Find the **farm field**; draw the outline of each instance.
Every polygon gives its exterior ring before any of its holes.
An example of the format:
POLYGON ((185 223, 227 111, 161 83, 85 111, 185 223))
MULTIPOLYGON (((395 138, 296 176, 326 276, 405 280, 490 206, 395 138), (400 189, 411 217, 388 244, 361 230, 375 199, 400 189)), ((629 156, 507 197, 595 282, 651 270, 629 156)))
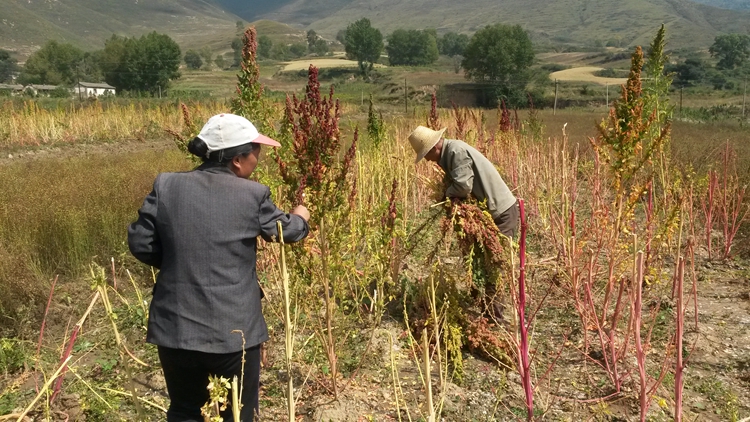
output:
MULTIPOLYGON (((302 60, 298 60, 286 63, 283 68, 284 71, 293 71, 306 70, 311 65, 321 69, 330 68, 347 68, 358 67, 358 62, 355 61, 337 58, 314 58, 316 59, 302 60)), ((384 66, 376 63, 376 67, 384 67, 384 66)))
MULTIPOLYGON (((336 190, 306 190, 316 227, 304 244, 286 247, 295 315, 293 361, 285 362, 284 306, 279 244, 261 244, 258 267, 271 338, 262 377, 261 406, 264 420, 286 420, 287 380, 292 379, 297 421, 428 420, 431 415, 454 421, 543 420, 637 420, 642 409, 651 421, 671 421, 678 407, 685 420, 738 421, 750 416, 750 252, 745 191, 750 160, 747 124, 733 120, 702 121, 674 116, 668 138, 639 115, 631 123, 639 130, 610 138, 596 130, 610 111, 604 104, 558 110, 430 109, 430 82, 456 80, 462 76, 447 72, 398 73, 379 83, 330 78, 317 85, 318 74, 280 76, 272 66, 261 68, 261 82, 275 91, 247 113, 267 113, 267 131, 276 131, 283 144, 279 159, 296 179, 285 181, 273 156, 265 149, 254 178, 271 187, 275 201, 286 210, 294 204, 294 182, 313 172, 336 190), (524 235, 497 248, 498 262, 474 260, 496 245, 469 230, 485 222, 468 208, 452 208, 443 203, 440 169, 426 163, 416 164, 406 136, 418 123, 447 128, 447 136, 469 142, 491 159, 525 207, 524 235), (279 131, 284 117, 338 128, 320 139, 328 161, 315 169, 290 150, 291 135, 279 131), (485 316, 472 289, 497 280, 504 312, 485 316), (341 114, 305 114, 305 110, 319 110, 331 83, 341 114), (407 111, 397 101, 402 77, 415 93, 407 111), (288 91, 309 106, 284 112, 283 94, 288 91), (649 151, 655 155, 616 157, 617 151, 649 151), (684 395, 674 394, 682 376, 684 395), (613 148, 618 139, 633 149, 613 148), (374 93, 371 108, 364 94, 374 93)), ((231 92, 211 98, 53 104, 8 101, 0 109, 0 355, 0 415, 21 416, 70 350, 69 368, 53 402, 43 398, 28 414, 36 420, 158 420, 169 401, 154 347, 143 342, 154 273, 128 254, 124 233, 158 172, 190 170, 195 164, 177 147, 212 115, 230 109, 231 92), (72 330, 90 305, 92 310, 76 337, 72 330)), ((207 90, 234 83, 228 72, 195 72, 183 81, 182 89, 207 90)))
POLYGON ((601 85, 623 85, 627 80, 627 78, 609 78, 597 76, 593 73, 604 69, 599 67, 584 66, 586 67, 576 67, 551 73, 550 79, 571 82, 586 82, 595 83, 601 85))

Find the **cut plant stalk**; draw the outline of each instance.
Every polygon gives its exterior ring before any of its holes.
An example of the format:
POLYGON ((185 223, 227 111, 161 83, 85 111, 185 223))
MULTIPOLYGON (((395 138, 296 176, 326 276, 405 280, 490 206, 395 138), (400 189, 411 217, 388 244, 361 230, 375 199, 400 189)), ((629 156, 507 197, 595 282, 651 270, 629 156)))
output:
POLYGON ((285 343, 285 360, 288 378, 287 387, 287 413, 289 422, 295 422, 295 408, 292 367, 293 351, 294 344, 293 341, 293 328, 291 320, 290 297, 289 278, 286 260, 285 246, 283 238, 283 230, 280 220, 277 224, 280 248, 280 269, 282 276, 284 299, 285 343))
POLYGON ((61 377, 63 372, 67 369, 67 365, 72 357, 71 355, 68 355, 53 374, 47 381, 37 395, 18 417, 17 422, 22 422, 26 416, 34 407, 41 397, 46 393, 48 389, 55 380, 60 376, 61 377))
POLYGON ((425 368, 425 384, 427 400, 428 416, 428 422, 436 422, 436 417, 433 401, 431 373, 430 357, 429 348, 429 342, 426 328, 423 331, 422 335, 423 339, 423 357, 425 368))
MULTIPOLYGON (((96 303, 100 297, 100 293, 97 291, 94 296, 87 309, 84 313, 80 320, 76 323, 72 332, 70 338, 61 358, 61 369, 53 390, 53 393, 49 400, 51 404, 60 392, 65 372, 66 372, 67 368, 66 364, 70 357, 78 335, 80 330, 96 303)), ((58 375, 56 375, 48 381, 51 382, 58 375)))
MULTIPOLYGON (((45 330, 46 322, 53 295, 56 284, 58 280, 59 275, 56 275, 52 283, 49 294, 43 317, 36 351, 35 360, 35 370, 38 371, 44 332, 45 330)), ((35 387, 37 392, 39 391, 37 378, 35 376, 35 387)))
POLYGON ((635 294, 633 308, 634 335, 635 339, 636 357, 640 380, 639 389, 640 413, 640 421, 645 422, 648 408, 647 389, 646 357, 641 338, 642 316, 642 292, 644 255, 642 251, 638 251, 635 266, 636 277, 634 278, 635 286, 635 294))
MULTIPOLYGON (((136 410, 137 420, 142 421, 146 420, 144 412, 138 399, 138 396, 134 385, 132 372, 129 361, 125 356, 126 354, 133 357, 136 361, 138 361, 127 349, 117 327, 116 321, 116 317, 107 293, 107 284, 105 270, 101 267, 92 265, 90 269, 92 278, 101 297, 107 315, 115 335, 116 344, 120 355, 120 360, 123 365, 130 392, 132 396, 134 406, 136 410)), ((115 273, 114 260, 112 260, 112 274, 115 278, 115 273)))

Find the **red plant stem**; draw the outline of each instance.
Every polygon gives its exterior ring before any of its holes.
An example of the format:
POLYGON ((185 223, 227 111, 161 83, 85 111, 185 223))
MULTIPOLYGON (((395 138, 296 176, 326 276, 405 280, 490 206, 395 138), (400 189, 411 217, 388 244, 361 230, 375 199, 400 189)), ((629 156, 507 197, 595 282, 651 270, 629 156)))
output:
POLYGON ((677 308, 678 312, 676 318, 676 325, 677 329, 676 336, 676 346, 677 360, 675 370, 675 412, 674 416, 675 422, 681 422, 682 418, 683 379, 684 364, 683 359, 683 345, 684 323, 685 310, 683 305, 684 271, 685 264, 683 257, 680 257, 678 263, 677 290, 677 308))
POLYGON ((708 256, 708 259, 711 260, 711 254, 712 250, 711 243, 711 234, 713 226, 714 210, 715 207, 714 202, 714 195, 718 186, 718 182, 715 170, 711 170, 709 173, 709 181, 706 195, 708 196, 701 204, 705 218, 705 226, 706 244, 708 256))
MULTIPOLYGON (((593 285, 593 271, 591 270, 593 266, 593 258, 592 256, 589 266, 589 274, 588 281, 585 286, 585 292, 588 306, 589 306, 594 314, 593 320, 596 325, 596 329, 599 339, 600 345, 604 359, 604 368, 612 381, 616 384, 616 377, 610 365, 610 360, 605 353, 607 341, 612 341, 611 337, 605 340, 605 336, 603 328, 600 324, 598 315, 596 313, 596 307, 594 303, 591 286, 593 285)), ((606 314, 606 309, 602 311, 606 314)))
POLYGON ((694 304, 694 313, 695 331, 699 333, 698 307, 697 280, 697 273, 695 267, 695 242, 691 241, 689 244, 689 248, 691 264, 692 292, 692 296, 694 304))
POLYGON ((691 237, 688 243, 688 247, 691 265, 692 291, 694 302, 694 307, 695 329, 698 333, 698 307, 697 284, 697 275, 695 269, 695 250, 696 242, 695 231, 694 208, 694 193, 693 186, 691 183, 688 199, 689 218, 691 233, 691 237))
POLYGON ((750 207, 740 216, 741 212, 742 204, 746 190, 746 188, 742 187, 737 189, 736 197, 732 204, 732 221, 724 225, 727 226, 725 229, 725 244, 724 259, 728 259, 730 256, 731 247, 734 239, 740 227, 750 214, 750 207))
POLYGON ((640 404, 640 421, 645 422, 648 404, 646 387, 647 377, 645 367, 645 354, 641 340, 642 312, 642 299, 643 267, 643 252, 639 250, 636 261, 635 298, 633 309, 634 323, 634 335, 637 361, 640 380, 640 390, 639 394, 640 404))
MULTIPOLYGON (((64 364, 70 356, 76 340, 81 328, 100 296, 98 290, 96 293, 84 314, 76 324, 60 361, 60 365, 64 364)), ((58 396, 61 390, 63 379, 67 369, 67 364, 62 370, 58 378, 55 383, 52 396, 50 398, 50 404, 58 396)))
MULTIPOLYGON (((40 359, 41 348, 43 340, 44 330, 45 332, 46 321, 51 303, 55 286, 58 280, 59 275, 56 275, 52 283, 47 303, 45 309, 40 331, 36 353, 35 366, 38 370, 38 366, 40 359)), ((39 387, 37 380, 35 376, 35 389, 38 393, 39 387)))
POLYGON ((47 303, 45 309, 41 327, 40 332, 36 353, 37 361, 38 361, 40 355, 42 342, 45 329, 47 316, 51 303, 55 286, 58 280, 58 276, 56 275, 52 283, 47 303))
POLYGON ((525 279, 526 253, 526 239, 527 225, 525 213, 524 200, 519 198, 520 219, 521 223, 519 250, 519 265, 520 269, 519 276, 519 295, 518 308, 520 331, 520 342, 519 347, 521 364, 520 371, 521 376, 526 398, 527 414, 527 420, 531 421, 533 418, 533 390, 530 373, 529 352, 528 326, 525 321, 526 293, 525 279))

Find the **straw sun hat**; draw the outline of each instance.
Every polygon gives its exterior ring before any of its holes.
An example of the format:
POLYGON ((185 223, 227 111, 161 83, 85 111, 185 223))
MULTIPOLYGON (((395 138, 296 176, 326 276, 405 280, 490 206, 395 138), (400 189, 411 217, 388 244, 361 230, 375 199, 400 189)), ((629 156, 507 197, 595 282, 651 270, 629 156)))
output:
POLYGON ((441 139, 446 128, 441 129, 437 131, 431 129, 420 125, 409 135, 409 141, 417 156, 415 162, 416 164, 423 159, 428 153, 438 142, 441 139))

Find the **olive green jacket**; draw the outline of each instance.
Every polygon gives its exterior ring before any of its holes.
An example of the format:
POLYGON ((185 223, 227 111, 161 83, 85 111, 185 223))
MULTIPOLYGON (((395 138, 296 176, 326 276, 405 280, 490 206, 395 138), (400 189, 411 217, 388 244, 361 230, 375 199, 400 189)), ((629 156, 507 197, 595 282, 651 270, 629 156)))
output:
POLYGON ((445 172, 449 185, 445 193, 446 198, 465 198, 471 193, 480 201, 487 200, 487 206, 493 218, 497 218, 515 204, 516 199, 492 163, 482 154, 474 148, 462 141, 445 139, 443 145, 439 165, 445 172))

